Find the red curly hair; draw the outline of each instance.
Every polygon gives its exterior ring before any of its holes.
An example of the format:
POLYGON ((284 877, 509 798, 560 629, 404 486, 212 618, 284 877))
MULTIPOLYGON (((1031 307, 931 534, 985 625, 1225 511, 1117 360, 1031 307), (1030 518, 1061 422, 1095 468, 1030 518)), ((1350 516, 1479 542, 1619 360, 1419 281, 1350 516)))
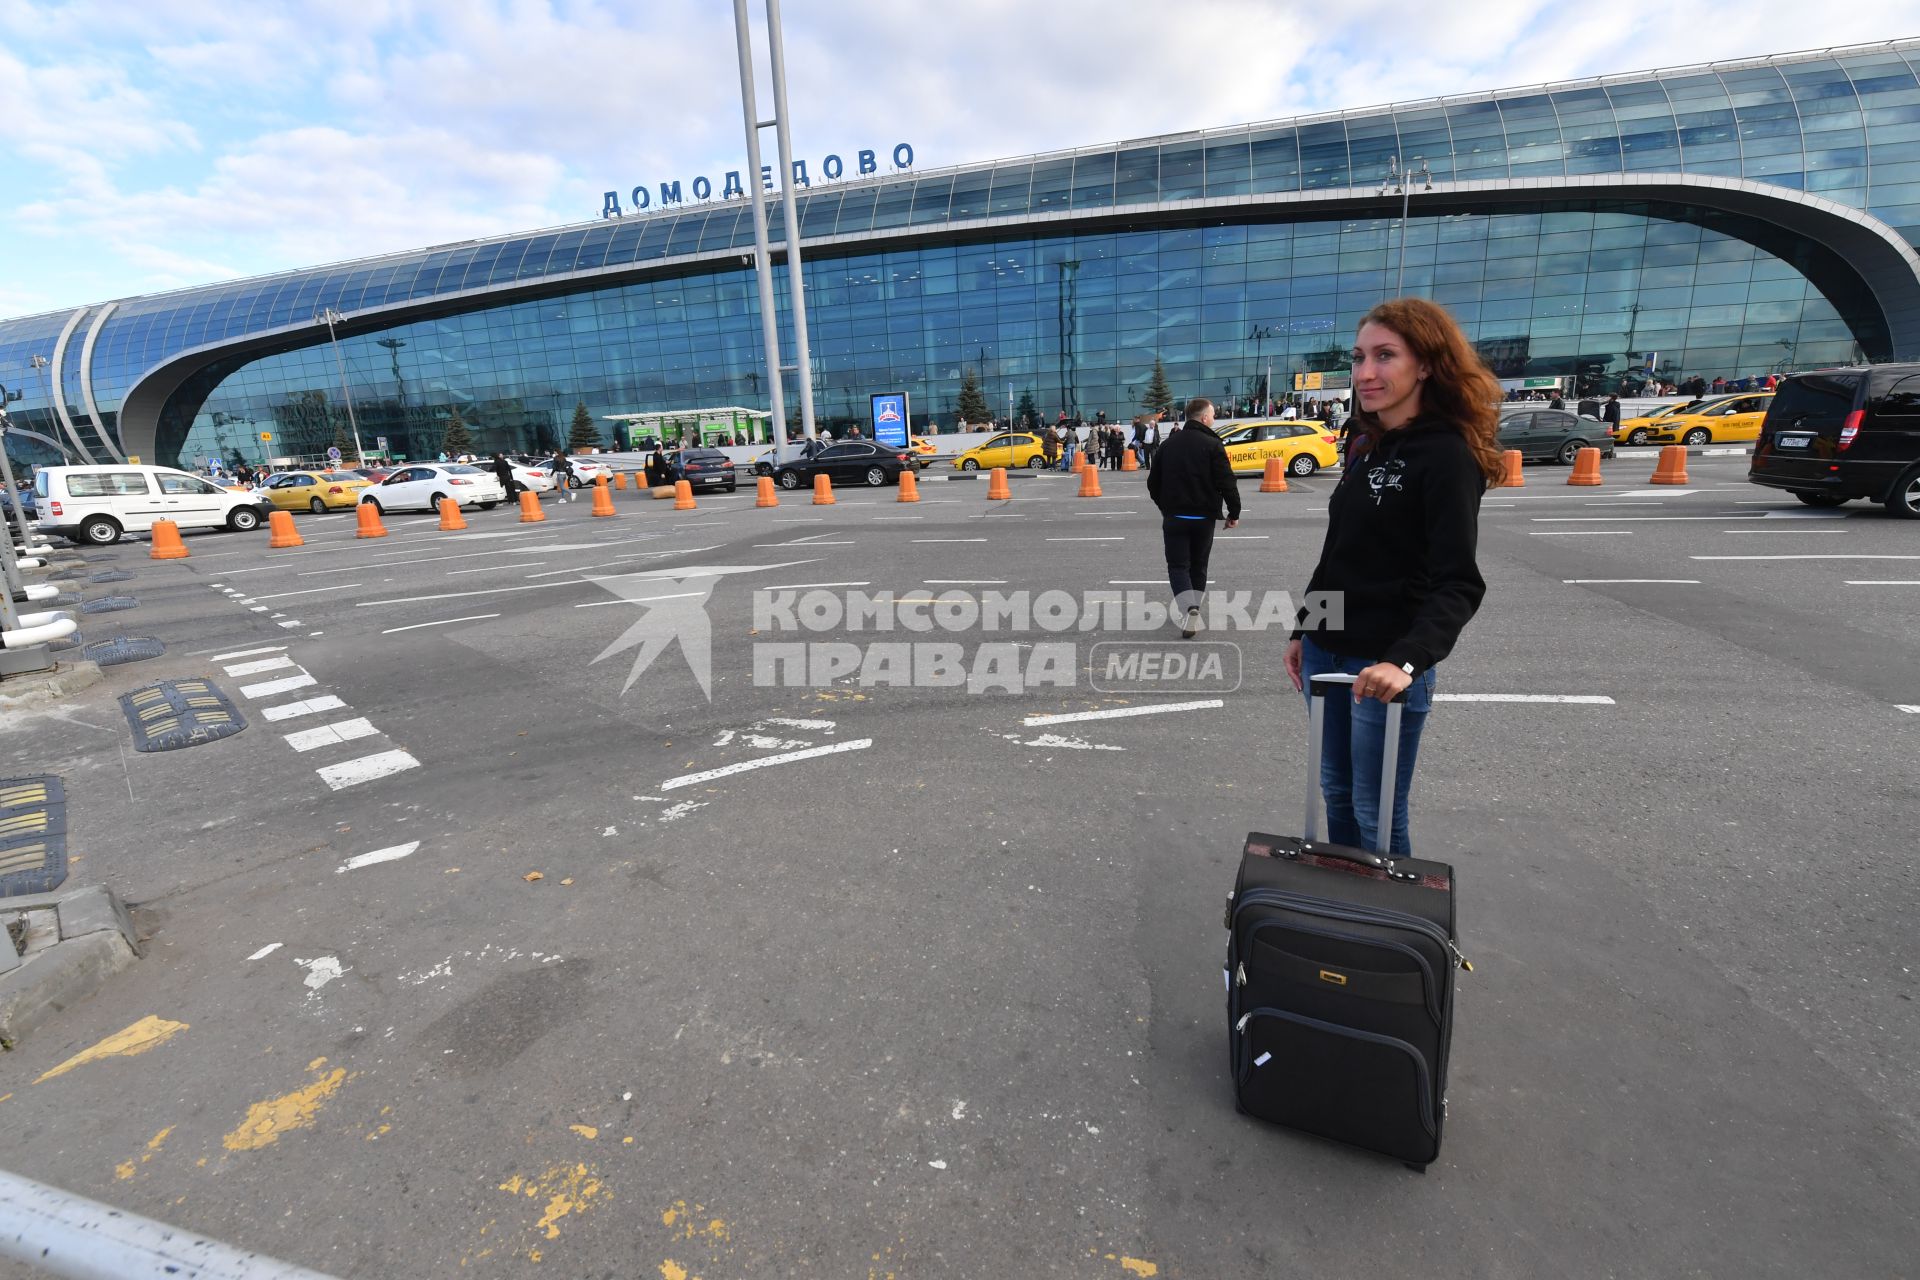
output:
MULTIPOLYGON (((1404 297, 1381 303, 1368 312, 1359 325, 1377 324, 1400 336, 1413 356, 1429 370, 1421 392, 1421 418, 1443 418, 1466 440, 1490 486, 1503 477, 1504 460, 1496 440, 1502 391, 1499 383, 1452 316, 1441 306, 1424 298, 1404 297)), ((1351 427, 1364 453, 1385 433, 1376 416, 1356 406, 1351 427)))

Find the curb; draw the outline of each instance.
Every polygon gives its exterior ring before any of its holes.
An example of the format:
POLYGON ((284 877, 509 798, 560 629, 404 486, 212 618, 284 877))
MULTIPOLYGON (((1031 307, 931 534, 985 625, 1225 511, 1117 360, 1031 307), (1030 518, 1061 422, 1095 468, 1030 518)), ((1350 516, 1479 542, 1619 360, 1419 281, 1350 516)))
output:
MULTIPOLYGON (((61 699, 100 683, 103 677, 101 669, 96 662, 83 660, 72 662, 58 662, 52 671, 11 676, 0 682, 0 713, 61 699)), ((6 909, 7 900, 0 898, 0 910, 6 909)))
MULTIPOLYGON (((1693 457, 1716 456, 1751 456, 1754 450, 1750 447, 1737 448, 1723 447, 1688 447, 1687 456, 1693 457)), ((1653 444, 1639 446, 1621 445, 1616 446, 1616 457, 1636 458, 1641 457, 1655 458, 1663 448, 1673 447, 1653 444)))
POLYGON ((27 953, 17 954, 10 934, 0 942, 0 1048, 15 1048, 26 1034, 59 1012, 87 998, 115 974, 130 966, 140 954, 132 920, 124 904, 102 884, 78 889, 0 899, 0 921, 27 924, 27 953))

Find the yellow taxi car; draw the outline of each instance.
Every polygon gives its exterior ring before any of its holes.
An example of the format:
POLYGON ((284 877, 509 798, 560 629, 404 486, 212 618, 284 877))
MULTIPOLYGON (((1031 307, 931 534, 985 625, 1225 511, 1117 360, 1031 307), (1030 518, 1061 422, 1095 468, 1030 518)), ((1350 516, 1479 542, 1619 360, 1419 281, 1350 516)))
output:
POLYGON ((275 474, 266 484, 263 494, 276 509, 309 511, 323 513, 331 509, 352 509, 357 505, 361 492, 371 486, 372 482, 358 475, 344 471, 289 471, 275 474))
POLYGON ((955 457, 951 465, 956 469, 966 471, 996 468, 1041 468, 1044 464, 1044 452, 1040 438, 1032 433, 1002 432, 955 457))
POLYGON ((1662 444, 1679 442, 1688 445, 1733 442, 1756 441, 1774 392, 1734 394, 1707 400, 1685 414, 1676 413, 1668 416, 1650 432, 1648 443, 1662 444))
POLYGON ((923 470, 929 465, 938 451, 938 446, 923 437, 911 436, 908 452, 913 455, 918 467, 923 470))
POLYGON ((1649 442, 1652 432, 1667 424, 1667 420, 1677 413, 1690 412, 1705 403, 1697 399, 1662 406, 1646 414, 1627 419, 1620 423, 1616 436, 1616 444, 1642 445, 1649 442))
POLYGON ((1263 474, 1267 458, 1279 457, 1287 474, 1297 477, 1311 476, 1319 468, 1336 466, 1339 462, 1338 435, 1324 423, 1315 421, 1263 420, 1233 426, 1220 432, 1233 471, 1237 474, 1263 474))

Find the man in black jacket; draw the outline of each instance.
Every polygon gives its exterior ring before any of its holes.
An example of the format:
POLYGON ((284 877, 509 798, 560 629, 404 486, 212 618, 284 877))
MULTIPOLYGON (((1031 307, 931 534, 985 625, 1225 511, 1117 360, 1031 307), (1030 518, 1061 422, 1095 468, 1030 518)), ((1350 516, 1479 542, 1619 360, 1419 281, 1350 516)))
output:
POLYGON ((1236 528, 1241 510, 1240 496, 1223 443, 1212 429, 1214 405, 1203 397, 1188 402, 1185 425, 1155 450, 1148 478, 1148 492, 1163 515, 1163 537, 1169 577, 1177 610, 1184 610, 1183 637, 1190 638, 1199 630, 1215 521, 1220 519, 1224 503, 1226 528, 1236 528))

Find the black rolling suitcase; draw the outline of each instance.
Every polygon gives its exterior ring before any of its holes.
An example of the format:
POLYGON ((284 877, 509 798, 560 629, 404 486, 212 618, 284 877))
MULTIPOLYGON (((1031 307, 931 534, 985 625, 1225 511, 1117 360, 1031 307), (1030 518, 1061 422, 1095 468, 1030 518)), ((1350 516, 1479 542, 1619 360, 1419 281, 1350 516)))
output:
MULTIPOLYGON (((1381 854, 1317 841, 1320 762, 1326 695, 1351 696, 1352 675, 1314 679, 1305 838, 1250 832, 1226 918, 1230 1064, 1238 1108, 1246 1114, 1385 1154, 1420 1169, 1438 1157, 1443 1120, 1456 965, 1470 970, 1455 944, 1454 870, 1444 863, 1381 854)), ((1381 800, 1381 843, 1389 844, 1403 696, 1389 707, 1381 800)))

